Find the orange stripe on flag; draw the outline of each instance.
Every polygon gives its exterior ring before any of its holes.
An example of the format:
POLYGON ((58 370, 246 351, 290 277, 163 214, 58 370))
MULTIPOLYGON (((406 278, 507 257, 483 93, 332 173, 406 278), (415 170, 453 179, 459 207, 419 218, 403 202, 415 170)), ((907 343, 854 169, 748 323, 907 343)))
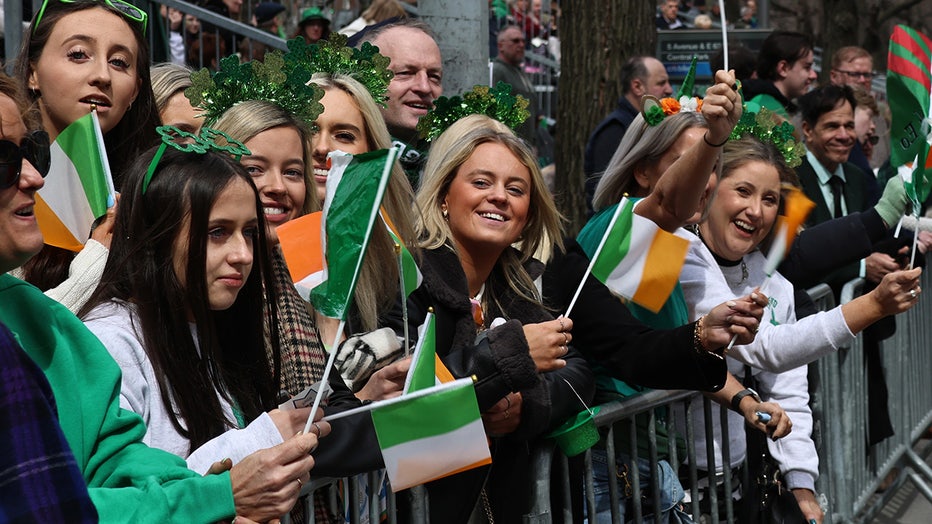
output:
POLYGON ((84 247, 83 243, 79 242, 39 194, 35 195, 36 202, 34 209, 35 215, 44 239, 45 244, 69 250, 75 252, 80 252, 84 247))
POLYGON ((443 363, 439 355, 435 355, 435 375, 437 379, 441 383, 446 383, 454 381, 455 379, 451 373, 443 363))
POLYGON ((688 248, 689 242, 685 239, 659 229, 655 234, 644 263, 643 275, 632 300, 654 312, 658 312, 669 297, 678 279, 688 248))
POLYGON ((437 480, 454 475, 479 467, 491 464, 492 462, 491 457, 478 461, 466 466, 431 479, 431 481, 437 480))
POLYGON ((321 224, 322 212, 316 212, 292 220, 280 226, 276 229, 279 239, 281 249, 288 266, 293 281, 297 282, 314 273, 324 269, 324 260, 321 243, 321 224))

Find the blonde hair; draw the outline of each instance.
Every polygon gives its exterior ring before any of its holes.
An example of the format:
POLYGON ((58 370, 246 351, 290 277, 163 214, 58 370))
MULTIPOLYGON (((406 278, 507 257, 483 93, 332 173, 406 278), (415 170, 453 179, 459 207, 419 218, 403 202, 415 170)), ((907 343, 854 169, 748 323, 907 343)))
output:
POLYGON ((184 65, 169 63, 156 63, 151 68, 151 82, 157 110, 160 113, 165 110, 169 100, 177 93, 182 91, 193 85, 190 77, 192 69, 184 65))
POLYGON ((397 0, 373 0, 369 7, 362 12, 361 16, 370 23, 376 23, 393 18, 407 18, 407 13, 397 0))
POLYGON ((511 289, 526 299, 539 302, 540 298, 530 276, 522 265, 539 252, 549 252, 545 247, 556 245, 562 248, 562 218, 546 185, 535 158, 524 142, 502 123, 487 116, 478 114, 464 117, 453 124, 432 143, 417 196, 417 204, 421 211, 420 219, 416 225, 421 247, 425 249, 435 249, 445 246, 454 246, 453 235, 442 213, 442 205, 449 191, 450 186, 460 167, 481 144, 492 143, 503 145, 529 170, 531 181, 529 213, 520 243, 519 256, 508 250, 504 251, 498 261, 511 289))
MULTIPOLYGON (((379 314, 393 307, 399 292, 399 280, 394 241, 385 228, 376 226, 373 231, 354 296, 354 302, 359 315, 362 331, 377 329, 379 314)), ((325 90, 338 89, 348 94, 354 101, 363 119, 368 143, 368 151, 391 148, 392 140, 378 106, 364 86, 348 75, 321 73, 315 73, 310 81, 325 90)), ((383 201, 382 206, 400 236, 412 253, 417 257, 412 215, 413 189, 397 161, 393 167, 383 201)))
POLYGON ((283 127, 295 129, 302 141, 302 153, 304 164, 305 202, 301 211, 302 215, 319 210, 320 206, 314 190, 315 186, 313 178, 313 164, 310 147, 311 132, 307 124, 279 106, 270 102, 257 100, 247 100, 236 104, 224 112, 211 126, 214 129, 227 133, 234 139, 244 143, 263 132, 274 128, 283 127))

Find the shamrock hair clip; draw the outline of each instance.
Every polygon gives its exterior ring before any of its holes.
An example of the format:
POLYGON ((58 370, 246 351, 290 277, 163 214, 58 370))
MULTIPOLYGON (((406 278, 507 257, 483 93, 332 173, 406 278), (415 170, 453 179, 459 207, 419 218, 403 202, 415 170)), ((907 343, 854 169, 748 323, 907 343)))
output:
POLYGON ((659 99, 650 95, 642 96, 642 116, 649 126, 659 125, 666 117, 681 112, 700 112, 702 107, 702 99, 691 96, 694 89, 697 59, 694 55, 689 70, 678 93, 675 98, 668 97, 659 99))
POLYGON ((177 150, 186 153, 204 154, 211 150, 228 153, 238 162, 242 156, 251 154, 250 150, 241 142, 234 139, 222 131, 206 127, 202 128, 200 136, 168 125, 155 129, 161 138, 161 144, 149 165, 142 186, 142 195, 146 193, 160 161, 168 147, 172 147, 177 150), (222 137, 227 144, 221 144, 214 141, 218 137, 222 137))
POLYGON ((472 90, 460 96, 446 97, 441 96, 434 102, 434 106, 416 125, 421 137, 429 141, 435 139, 457 120, 472 114, 483 114, 499 121, 513 129, 526 121, 530 114, 527 109, 529 102, 525 97, 511 94, 512 85, 499 81, 493 89, 482 85, 475 85, 472 90))
POLYGON ((241 64, 238 56, 232 55, 221 60, 219 70, 213 75, 205 68, 191 74, 192 86, 184 91, 193 106, 203 109, 206 124, 212 124, 228 109, 240 102, 250 100, 266 101, 275 104, 308 123, 312 122, 324 111, 320 101, 323 96, 323 90, 317 86, 306 84, 310 79, 310 72, 297 70, 293 72, 285 70, 285 62, 281 51, 275 50, 266 54, 264 61, 255 60, 241 64))
POLYGON ((387 100, 387 88, 394 74, 388 67, 390 59, 380 54, 377 47, 365 41, 359 49, 346 46, 347 36, 334 32, 326 39, 309 45, 303 38, 296 38, 288 41, 287 45, 289 50, 284 56, 285 70, 288 76, 309 80, 314 73, 339 74, 350 76, 365 87, 377 104, 385 107, 387 100))

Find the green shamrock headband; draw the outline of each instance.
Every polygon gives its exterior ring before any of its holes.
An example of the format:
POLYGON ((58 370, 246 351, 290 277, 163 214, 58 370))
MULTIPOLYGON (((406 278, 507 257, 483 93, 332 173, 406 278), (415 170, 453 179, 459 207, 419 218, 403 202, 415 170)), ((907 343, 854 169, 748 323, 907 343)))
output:
POLYGON ((446 97, 441 96, 434 102, 434 106, 416 125, 421 137, 429 141, 434 140, 456 121, 472 114, 483 114, 501 122, 513 130, 531 116, 527 108, 529 101, 521 95, 511 95, 512 85, 499 81, 494 88, 480 85, 474 86, 472 90, 460 96, 446 97))
POLYGON ((211 150, 229 153, 238 163, 242 156, 251 154, 244 144, 234 139, 224 132, 206 127, 201 129, 200 136, 179 129, 173 126, 161 126, 156 129, 163 141, 149 165, 142 186, 142 194, 145 195, 161 159, 163 155, 169 146, 186 153, 204 154, 211 150), (217 144, 215 137, 222 137, 226 141, 226 145, 217 144))
POLYGON ((387 88, 395 73, 388 69, 390 59, 380 54, 377 47, 365 41, 359 49, 346 46, 347 36, 332 31, 328 39, 310 45, 302 38, 291 39, 287 44, 289 51, 284 56, 285 70, 290 78, 297 71, 315 73, 340 74, 349 76, 363 85, 378 105, 385 107, 387 100, 387 88))
POLYGON ((213 124, 227 110, 240 102, 250 100, 266 101, 274 104, 310 124, 322 113, 324 108, 320 103, 324 93, 320 87, 308 83, 313 72, 291 62, 286 72, 284 56, 281 51, 275 50, 266 54, 264 61, 255 60, 241 64, 238 56, 232 55, 221 59, 219 69, 213 76, 206 67, 191 74, 192 86, 184 91, 193 106, 202 109, 206 124, 213 124))
POLYGON ((805 154, 805 148, 801 142, 797 140, 794 134, 795 127, 785 120, 781 119, 772 111, 763 107, 755 107, 756 111, 750 111, 746 104, 745 110, 730 136, 731 140, 737 140, 746 135, 751 135, 763 142, 772 144, 780 151, 789 167, 794 168, 800 165, 805 154))

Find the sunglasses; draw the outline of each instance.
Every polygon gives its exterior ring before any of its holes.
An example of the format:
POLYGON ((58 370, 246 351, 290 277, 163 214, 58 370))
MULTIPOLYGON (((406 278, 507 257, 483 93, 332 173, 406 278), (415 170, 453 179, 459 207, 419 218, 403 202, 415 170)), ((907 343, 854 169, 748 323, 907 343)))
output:
POLYGON ((0 190, 9 188, 18 184, 22 169, 23 159, 28 160, 44 179, 48 175, 51 159, 48 133, 41 131, 35 131, 24 137, 20 146, 6 139, 0 139, 0 190))
MULTIPOLYGON (((143 36, 146 34, 147 22, 148 17, 147 13, 134 5, 122 0, 91 0, 85 3, 104 3, 117 10, 127 18, 141 24, 143 36)), ((44 0, 33 25, 33 34, 39 25, 50 0, 44 0)), ((75 0, 54 0, 60 3, 80 3, 75 0)))

